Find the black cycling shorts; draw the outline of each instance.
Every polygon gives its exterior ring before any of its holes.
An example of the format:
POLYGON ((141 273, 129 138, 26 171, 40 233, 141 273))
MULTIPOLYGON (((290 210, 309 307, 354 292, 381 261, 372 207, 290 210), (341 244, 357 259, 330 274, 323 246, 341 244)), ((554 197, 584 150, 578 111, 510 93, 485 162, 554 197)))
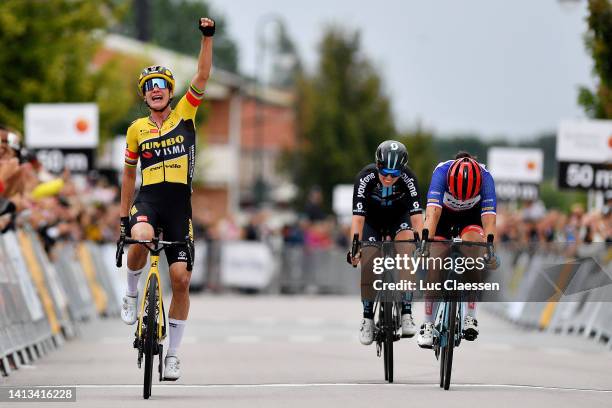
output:
MULTIPOLYGON (((182 204, 178 201, 171 204, 163 202, 146 201, 137 196, 137 198, 130 210, 130 231, 135 224, 142 222, 149 223, 157 232, 157 228, 161 228, 163 240, 170 241, 184 241, 188 235, 192 243, 194 239, 191 215, 191 206, 189 202, 182 204)), ((176 262, 187 262, 187 257, 186 248, 176 247, 164 249, 169 266, 176 262)))
POLYGON ((452 211, 445 208, 442 209, 442 213, 436 229, 436 236, 439 236, 449 240, 460 235, 466 227, 473 225, 482 227, 481 208, 479 205, 468 210, 459 212, 452 211))
POLYGON ((366 216, 361 239, 365 241, 382 241, 386 239, 386 236, 390 236, 393 240, 397 234, 402 231, 411 229, 410 212, 406 211, 395 217, 391 216, 386 220, 384 222, 379 219, 372 219, 366 216))

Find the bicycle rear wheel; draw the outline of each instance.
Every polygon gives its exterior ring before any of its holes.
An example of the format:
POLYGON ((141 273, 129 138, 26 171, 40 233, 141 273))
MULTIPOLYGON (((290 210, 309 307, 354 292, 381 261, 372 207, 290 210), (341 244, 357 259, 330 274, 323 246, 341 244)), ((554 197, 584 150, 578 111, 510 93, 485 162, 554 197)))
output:
POLYGON ((448 322, 446 355, 444 359, 444 389, 448 390, 450 386, 453 358, 453 354, 455 342, 456 329, 457 323, 457 301, 448 302, 449 309, 448 310, 449 315, 448 322))
POLYGON ((154 356, 157 346, 157 315, 156 311, 157 305, 157 279, 153 276, 149 281, 146 296, 147 296, 146 315, 143 319, 145 323, 144 340, 145 369, 144 374, 143 395, 144 399, 148 399, 150 397, 152 389, 153 365, 154 356))

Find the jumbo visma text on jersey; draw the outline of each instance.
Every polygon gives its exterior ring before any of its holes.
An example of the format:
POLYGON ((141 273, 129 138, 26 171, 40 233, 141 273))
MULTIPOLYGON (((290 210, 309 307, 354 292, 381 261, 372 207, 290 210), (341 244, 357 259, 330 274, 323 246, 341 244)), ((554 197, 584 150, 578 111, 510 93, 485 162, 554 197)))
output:
POLYGON ((197 108, 201 101, 195 97, 189 92, 181 99, 160 128, 149 118, 141 118, 133 122, 127 133, 127 144, 125 158, 126 165, 135 167, 139 159, 141 163, 142 181, 141 192, 146 194, 151 188, 167 183, 185 184, 187 192, 191 194, 191 186, 195 164, 196 135, 194 121, 197 108))

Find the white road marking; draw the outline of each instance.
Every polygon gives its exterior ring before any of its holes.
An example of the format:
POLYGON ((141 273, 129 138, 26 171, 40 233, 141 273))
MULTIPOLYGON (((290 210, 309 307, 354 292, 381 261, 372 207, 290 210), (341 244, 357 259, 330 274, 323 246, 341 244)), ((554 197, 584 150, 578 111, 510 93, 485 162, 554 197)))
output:
MULTIPOLYGON (((304 388, 327 387, 391 387, 395 388, 402 387, 408 388, 427 387, 432 387, 439 388, 439 383, 419 383, 409 384, 395 383, 391 384, 385 383, 365 383, 274 383, 252 384, 154 384, 154 388, 182 388, 203 389, 244 388, 248 389, 255 388, 304 388)), ((488 384, 466 383, 452 384, 452 387, 459 388, 463 387, 468 388, 498 388, 555 391, 584 392, 601 393, 612 393, 612 389, 597 389, 547 386, 512 384, 488 384)), ((66 385, 46 385, 38 387, 75 387, 79 389, 98 389, 121 388, 130 389, 134 388, 141 389, 143 384, 68 384, 66 385)))

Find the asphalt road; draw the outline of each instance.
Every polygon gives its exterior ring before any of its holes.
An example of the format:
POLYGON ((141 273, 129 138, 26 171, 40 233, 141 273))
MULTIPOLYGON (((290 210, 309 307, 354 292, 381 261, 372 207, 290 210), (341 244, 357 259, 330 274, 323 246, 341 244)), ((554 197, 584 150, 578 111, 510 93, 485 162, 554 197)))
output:
MULTIPOLYGON (((81 326, 81 336, 43 358, 1 380, 4 386, 37 385, 77 385, 77 402, 66 406, 101 407, 145 406, 184 407, 339 407, 439 406, 456 407, 612 407, 612 351, 583 338, 524 331, 480 309, 479 316, 481 335, 475 343, 463 342, 455 354, 452 389, 446 392, 438 387, 438 366, 432 351, 418 349, 415 339, 402 339, 395 347, 395 384, 385 384, 382 359, 377 357, 374 346, 362 347, 357 338, 361 312, 358 297, 325 297, 231 296, 200 295, 192 297, 190 316, 179 355, 182 362, 182 378, 175 383, 154 383, 152 397, 147 401, 142 399, 142 371, 136 367, 136 350, 131 348, 134 328, 126 326, 118 319, 99 320, 81 326)), ((423 304, 415 304, 415 314, 419 323, 423 304)), ((45 405, 18 402, 19 407, 45 405)))

